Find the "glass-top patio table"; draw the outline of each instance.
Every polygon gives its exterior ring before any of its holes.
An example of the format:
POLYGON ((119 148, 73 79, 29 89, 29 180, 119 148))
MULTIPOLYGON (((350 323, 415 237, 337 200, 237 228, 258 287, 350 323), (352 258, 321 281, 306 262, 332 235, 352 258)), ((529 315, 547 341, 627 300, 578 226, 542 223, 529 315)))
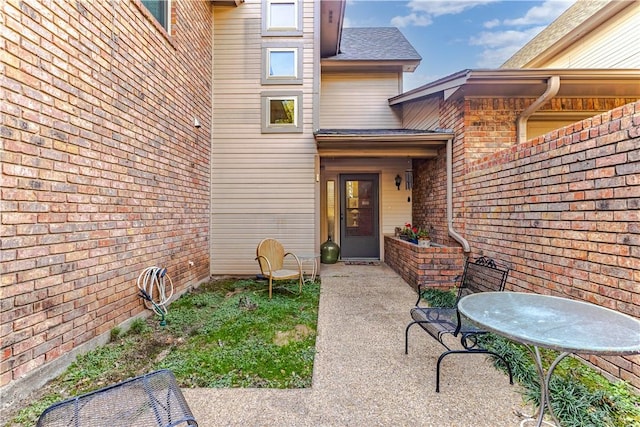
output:
POLYGON ((537 417, 537 426, 542 426, 546 407, 556 424, 560 425, 550 404, 549 395, 549 381, 554 369, 563 358, 572 353, 603 355, 623 355, 640 354, 640 320, 607 308, 585 302, 547 295, 515 292, 482 292, 463 297, 458 304, 458 311, 472 322, 485 329, 525 345, 533 355, 537 367, 541 388, 540 404, 537 417), (539 348, 541 347, 556 350, 561 352, 549 367, 545 375, 539 348))

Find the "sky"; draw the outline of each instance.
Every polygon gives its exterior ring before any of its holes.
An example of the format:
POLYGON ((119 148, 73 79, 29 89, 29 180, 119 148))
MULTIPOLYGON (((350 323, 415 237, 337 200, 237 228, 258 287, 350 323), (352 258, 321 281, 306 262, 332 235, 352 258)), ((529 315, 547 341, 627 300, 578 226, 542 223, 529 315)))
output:
POLYGON ((421 63, 414 73, 404 73, 404 91, 409 90, 465 69, 476 69, 497 68, 577 0, 540 0, 536 1, 516 0, 453 0, 449 1, 431 0, 347 0, 345 14, 344 27, 398 27, 422 57, 421 63))

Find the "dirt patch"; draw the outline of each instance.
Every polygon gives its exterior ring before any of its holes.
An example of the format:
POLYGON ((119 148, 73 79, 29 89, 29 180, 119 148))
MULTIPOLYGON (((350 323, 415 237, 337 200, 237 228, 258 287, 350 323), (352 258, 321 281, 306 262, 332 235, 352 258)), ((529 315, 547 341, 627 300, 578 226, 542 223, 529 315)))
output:
POLYGON ((276 345, 280 346, 284 346, 288 344, 293 341, 301 341, 314 333, 313 329, 312 329, 306 325, 298 324, 292 330, 284 331, 277 331, 273 341, 276 345))

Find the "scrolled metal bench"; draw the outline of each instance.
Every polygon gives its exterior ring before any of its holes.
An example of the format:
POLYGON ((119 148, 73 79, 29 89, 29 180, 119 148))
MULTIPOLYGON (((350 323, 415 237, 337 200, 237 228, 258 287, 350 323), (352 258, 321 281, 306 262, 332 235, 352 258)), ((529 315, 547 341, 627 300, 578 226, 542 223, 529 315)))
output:
POLYGON ((450 308, 436 307, 420 307, 423 288, 430 284, 419 285, 416 306, 409 311, 413 321, 408 324, 405 330, 405 354, 408 354, 409 329, 414 325, 418 325, 447 349, 438 358, 436 369, 436 392, 439 392, 441 362, 448 354, 489 354, 501 360, 505 365, 509 374, 511 384, 513 384, 513 378, 510 366, 502 356, 481 347, 478 342, 478 337, 487 332, 473 325, 461 317, 457 309, 458 301, 463 297, 472 293, 492 291, 504 291, 509 269, 498 267, 491 258, 481 257, 473 262, 468 258, 465 265, 463 274, 455 282, 459 282, 455 306, 450 308), (452 349, 445 343, 444 338, 448 335, 459 336, 463 349, 452 349))

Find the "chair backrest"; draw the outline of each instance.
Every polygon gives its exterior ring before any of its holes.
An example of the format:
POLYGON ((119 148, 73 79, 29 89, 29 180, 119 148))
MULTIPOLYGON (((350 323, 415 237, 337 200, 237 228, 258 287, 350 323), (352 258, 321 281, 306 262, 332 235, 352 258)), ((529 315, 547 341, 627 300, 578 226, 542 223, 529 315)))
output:
POLYGON ((284 261, 284 255, 285 253, 283 245, 275 239, 271 238, 261 240, 257 247, 256 253, 262 274, 264 274, 270 270, 264 258, 268 259, 273 271, 282 269, 284 261))
POLYGON ((65 426, 84 427, 153 426, 162 427, 192 425, 198 426, 187 403, 178 387, 172 372, 168 370, 160 370, 134 378, 73 398, 52 405, 43 412, 37 421, 37 427, 50 427, 65 426))
POLYGON ((463 275, 458 292, 457 300, 459 300, 464 296, 474 293, 480 292, 503 291, 505 286, 509 270, 505 268, 498 267, 494 260, 484 257, 480 257, 476 261, 472 262, 468 259, 466 263, 463 275))

